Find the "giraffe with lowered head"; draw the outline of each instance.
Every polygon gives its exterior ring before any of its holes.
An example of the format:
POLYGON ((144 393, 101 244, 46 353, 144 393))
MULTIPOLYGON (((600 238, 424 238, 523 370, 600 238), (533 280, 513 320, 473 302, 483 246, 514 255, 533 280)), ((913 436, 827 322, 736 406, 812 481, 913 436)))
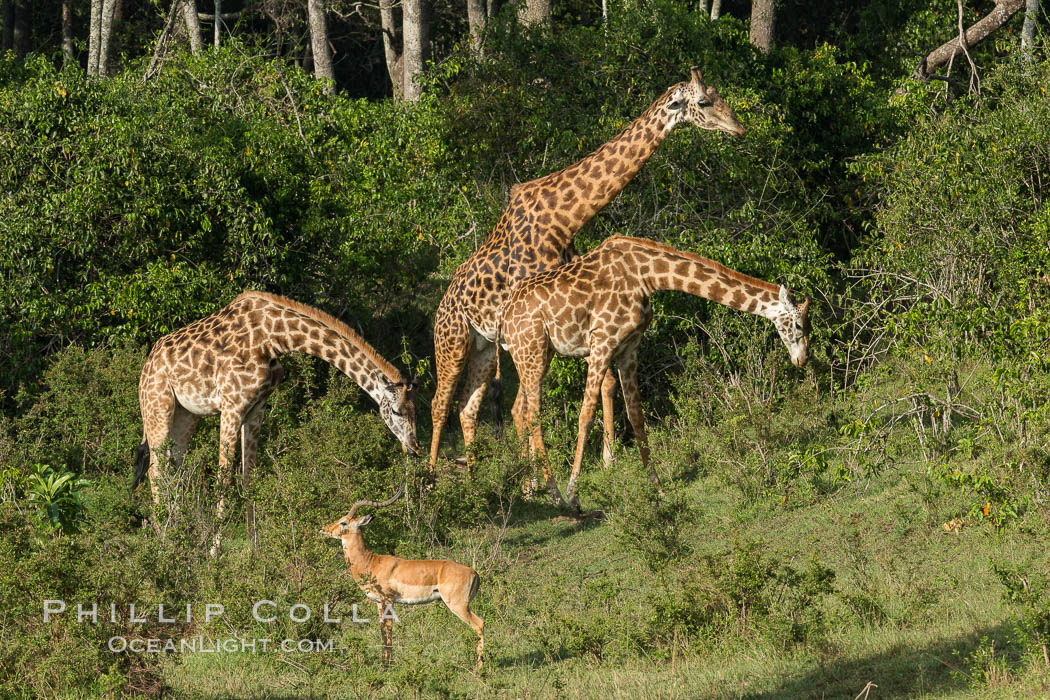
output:
POLYGON ((519 391, 511 412, 520 439, 528 432, 530 451, 542 457, 544 477, 557 503, 562 500, 548 465, 538 418, 541 383, 554 352, 573 357, 586 357, 588 368, 585 394, 580 413, 575 457, 566 493, 570 505, 579 510, 576 486, 582 463, 585 441, 593 423, 598 397, 602 392, 604 418, 612 414, 612 393, 605 381, 615 361, 627 409, 643 463, 654 482, 658 480, 649 462, 649 452, 637 378, 637 357, 640 340, 652 317, 649 296, 655 291, 675 289, 772 320, 794 366, 803 367, 808 359, 808 299, 797 304, 787 288, 739 273, 711 260, 647 239, 615 236, 568 264, 518 282, 501 310, 500 341, 510 352, 520 378, 519 391))
MULTIPOLYGON (((414 404, 414 385, 346 324, 323 311, 278 295, 247 290, 221 310, 161 338, 152 349, 140 375, 139 398, 145 438, 136 451, 133 489, 142 481, 148 469, 154 501, 159 503, 164 482, 159 463, 163 447, 172 465, 180 466, 192 432, 201 416, 220 414, 219 478, 222 490, 217 506, 217 517, 223 517, 227 490, 232 482, 232 461, 239 437, 241 444, 241 480, 246 490, 257 455, 257 442, 267 399, 286 374, 277 357, 288 352, 304 352, 321 358, 354 380, 379 406, 380 415, 408 453, 418 454, 414 404)), ((253 529, 253 510, 250 502, 246 507, 249 532, 253 529)))
POLYGON ((498 312, 511 287, 517 281, 558 266, 576 257, 572 242, 578 231, 626 186, 676 126, 686 121, 704 129, 741 135, 746 131, 715 88, 704 83, 699 68, 692 68, 690 81, 672 85, 620 134, 578 162, 562 170, 511 188, 510 200, 494 230, 474 254, 458 268, 438 308, 434 326, 437 386, 432 406, 433 429, 430 456, 431 465, 435 464, 456 384, 466 365, 468 369, 459 414, 465 445, 474 440, 477 415, 488 384, 495 371, 498 351, 494 344, 498 312))

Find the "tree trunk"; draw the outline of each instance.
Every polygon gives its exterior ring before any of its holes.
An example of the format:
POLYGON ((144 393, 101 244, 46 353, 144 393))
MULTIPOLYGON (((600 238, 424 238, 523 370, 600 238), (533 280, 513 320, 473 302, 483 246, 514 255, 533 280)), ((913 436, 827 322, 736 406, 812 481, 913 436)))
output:
MULTIPOLYGON (((972 47, 984 39, 1008 21, 1012 16, 1025 7, 1026 0, 1000 0, 992 12, 967 29, 965 33, 965 39, 967 47, 972 47)), ((925 78, 938 68, 945 65, 958 54, 963 51, 957 34, 925 57, 917 71, 920 78, 925 78)))
POLYGON ((31 41, 31 32, 30 9, 29 3, 24 0, 15 0, 14 7, 13 32, 13 49, 18 57, 22 57, 26 55, 30 49, 31 41))
POLYGON ((2 25, 2 38, 0 38, 0 50, 5 52, 13 49, 13 42, 14 32, 13 28, 14 20, 14 5, 13 0, 3 0, 0 3, 0 10, 2 25))
POLYGON ((467 0, 467 11, 469 31, 470 31, 471 51, 476 57, 482 55, 482 38, 488 17, 486 5, 486 0, 467 0))
POLYGON ((405 102, 417 102, 421 95, 421 88, 417 81, 422 74, 427 56, 429 39, 428 13, 425 0, 402 0, 403 24, 403 66, 402 89, 405 102))
POLYGON ((73 32, 72 11, 72 0, 62 0, 61 12, 62 36, 63 65, 68 66, 74 63, 75 59, 74 53, 73 42, 74 36, 73 32))
POLYGON ((489 19, 494 18, 498 12, 500 4, 500 0, 486 0, 487 14, 489 19))
POLYGON ((222 0, 214 0, 214 22, 213 26, 214 32, 214 46, 217 50, 221 44, 222 12, 222 0))
POLYGON ((403 72, 401 56, 396 47, 396 26, 393 5, 394 0, 379 0, 381 27, 383 38, 384 54, 389 76, 392 84, 392 92, 395 99, 400 101, 402 97, 402 90, 403 72))
POLYGON ((100 40, 98 46, 98 58, 97 75, 104 76, 108 74, 108 60, 109 56, 114 15, 115 5, 116 0, 103 0, 100 22, 100 40))
POLYGON ((326 81, 325 94, 331 94, 334 89, 334 73, 324 0, 308 0, 308 16, 310 28, 312 56, 315 76, 319 79, 326 81))
POLYGON ((711 19, 715 20, 719 19, 720 15, 722 0, 712 0, 711 11, 711 19))
POLYGON ((525 6, 519 10, 519 22, 523 25, 529 27, 548 26, 550 22, 550 0, 525 0, 525 6))
POLYGON ((87 76, 94 76, 98 75, 99 65, 99 51, 101 24, 101 20, 103 0, 91 0, 90 9, 89 41, 88 46, 87 76))
POLYGON ((1026 12, 1021 35, 1021 46, 1023 51, 1030 53, 1033 45, 1035 29, 1040 8, 1040 4, 1039 0, 1027 0, 1026 5, 1026 12))
POLYGON ((175 30, 176 22, 182 6, 182 0, 173 0, 165 26, 155 45, 154 52, 149 65, 144 76, 144 80, 149 80, 159 72, 162 62, 167 51, 168 45, 172 40, 175 30))
POLYGON ((200 23, 196 4, 196 0, 181 0, 184 19, 186 26, 191 48, 191 53, 195 55, 199 53, 203 48, 203 42, 200 23))
POLYGON ((775 16, 774 0, 753 0, 752 7, 749 42, 763 53, 768 53, 772 47, 773 43, 775 16))

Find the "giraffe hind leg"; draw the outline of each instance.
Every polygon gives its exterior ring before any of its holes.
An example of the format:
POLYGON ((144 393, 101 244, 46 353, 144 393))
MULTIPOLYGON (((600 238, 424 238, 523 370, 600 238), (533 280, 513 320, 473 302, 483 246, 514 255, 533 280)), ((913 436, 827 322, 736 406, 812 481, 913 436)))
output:
POLYGON ((462 389, 461 408, 459 414, 465 447, 469 447, 474 441, 476 434, 477 417, 488 386, 496 370, 496 346, 479 337, 475 337, 475 342, 470 353, 466 380, 462 389))

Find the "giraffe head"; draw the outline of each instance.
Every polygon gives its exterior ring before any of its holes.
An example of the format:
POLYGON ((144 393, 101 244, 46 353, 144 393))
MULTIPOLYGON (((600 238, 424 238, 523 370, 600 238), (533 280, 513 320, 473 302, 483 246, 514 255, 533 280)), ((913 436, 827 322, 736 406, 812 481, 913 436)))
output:
POLYGON ((800 305, 796 303, 790 291, 785 287, 781 285, 778 300, 772 319, 782 341, 788 350, 792 364, 796 367, 803 367, 808 361, 808 338, 810 330, 810 323, 808 317, 809 298, 805 299, 800 305))
POLYGON ((703 129, 715 130, 737 135, 743 135, 745 130, 733 111, 723 100, 715 87, 703 84, 699 67, 693 67, 691 80, 677 85, 670 90, 664 108, 669 114, 669 120, 672 127, 683 122, 689 122, 703 129))
POLYGON ((378 402, 381 417, 401 443, 404 452, 416 455, 420 454, 420 449, 416 435, 416 423, 414 401, 415 383, 403 380, 395 382, 386 380, 381 389, 381 395, 378 402))

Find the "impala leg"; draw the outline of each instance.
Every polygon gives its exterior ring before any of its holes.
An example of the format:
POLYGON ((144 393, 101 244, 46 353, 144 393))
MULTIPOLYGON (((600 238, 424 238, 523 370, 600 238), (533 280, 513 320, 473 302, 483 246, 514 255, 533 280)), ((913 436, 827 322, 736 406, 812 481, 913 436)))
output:
POLYGON ((469 603, 461 600, 451 601, 445 600, 446 604, 450 611, 471 627, 479 635, 479 639, 476 649, 476 657, 475 672, 481 668, 484 645, 484 621, 469 609, 469 603))
POLYGON ((593 425, 594 417, 602 385, 605 380, 605 376, 609 369, 609 360, 607 356, 594 357, 594 352, 588 360, 588 371, 585 394, 581 408, 578 427, 578 435, 574 462, 567 489, 566 494, 570 506, 578 511, 580 507, 576 493, 576 485, 582 465, 584 449, 588 433, 593 425))
POLYGON ((387 664, 392 663, 392 620, 384 617, 389 601, 377 601, 378 617, 380 624, 383 648, 382 653, 382 663, 387 664))
POLYGON ((613 403, 617 385, 616 375, 612 371, 608 371, 602 384, 602 415, 604 432, 603 441, 603 462, 607 465, 611 464, 614 460, 613 448, 614 444, 614 407, 613 403))

